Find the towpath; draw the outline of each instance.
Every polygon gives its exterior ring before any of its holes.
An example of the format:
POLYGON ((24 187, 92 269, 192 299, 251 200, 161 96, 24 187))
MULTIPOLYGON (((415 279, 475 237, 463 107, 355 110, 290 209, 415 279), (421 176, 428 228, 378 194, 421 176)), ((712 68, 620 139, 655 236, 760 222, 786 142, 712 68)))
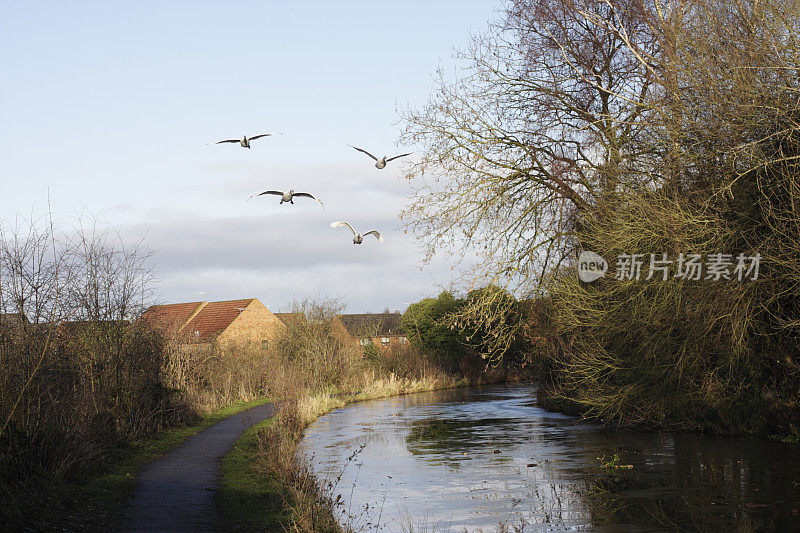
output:
POLYGON ((273 416, 275 412, 273 404, 269 403, 254 407, 236 415, 232 415, 192 437, 160 458, 146 465, 139 476, 135 490, 124 511, 116 531, 124 532, 141 531, 218 531, 223 529, 223 516, 216 506, 215 497, 220 481, 221 459, 231 451, 234 444, 249 427, 273 416))

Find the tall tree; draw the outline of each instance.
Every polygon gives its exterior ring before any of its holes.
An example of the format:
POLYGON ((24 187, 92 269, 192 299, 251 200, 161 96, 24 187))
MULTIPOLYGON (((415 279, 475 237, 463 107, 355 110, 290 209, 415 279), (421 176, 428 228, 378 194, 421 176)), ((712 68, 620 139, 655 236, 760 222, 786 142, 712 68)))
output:
POLYGON ((618 194, 624 187, 640 187, 652 179, 643 163, 653 151, 641 142, 641 132, 648 119, 648 109, 653 73, 627 46, 616 27, 596 23, 616 16, 626 35, 651 57, 659 53, 638 1, 625 0, 609 3, 579 0, 518 0, 508 3, 504 19, 484 35, 475 38, 468 51, 458 57, 467 64, 465 76, 452 83, 440 72, 437 91, 425 108, 407 111, 404 141, 423 145, 422 157, 408 168, 407 176, 416 192, 402 218, 426 246, 428 257, 441 250, 459 256, 476 250, 482 260, 478 272, 490 281, 505 283, 512 279, 532 290, 541 273, 562 261, 578 213, 618 194))
MULTIPOLYGON (((407 167, 407 176, 415 192, 402 216, 407 226, 424 245, 428 258, 439 252, 456 259, 478 257, 468 288, 493 284, 525 296, 542 292, 542 280, 574 253, 582 216, 614 201, 628 189, 640 190, 653 185, 652 161, 659 156, 656 143, 646 142, 655 89, 653 68, 641 57, 658 57, 660 50, 646 6, 638 0, 515 0, 507 3, 504 17, 486 33, 474 38, 468 50, 457 57, 465 66, 464 75, 452 82, 440 71, 436 91, 426 106, 406 112, 403 141, 423 146, 421 158, 407 167)), ((489 291, 486 298, 473 299, 456 322, 485 322, 487 328, 496 321, 497 301, 489 291)), ((498 354, 510 342, 504 335, 498 335, 498 354)))

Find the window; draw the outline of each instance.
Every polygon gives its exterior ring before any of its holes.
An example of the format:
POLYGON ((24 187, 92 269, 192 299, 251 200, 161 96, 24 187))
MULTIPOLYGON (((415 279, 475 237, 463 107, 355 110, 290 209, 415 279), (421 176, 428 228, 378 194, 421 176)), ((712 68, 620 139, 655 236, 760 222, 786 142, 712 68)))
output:
POLYGON ((404 345, 409 343, 407 337, 404 336, 399 338, 399 343, 404 345))
POLYGON ((269 341, 267 340, 262 340, 261 342, 261 346, 262 350, 268 350, 269 346, 269 341))
POLYGON ((360 343, 362 346, 366 346, 371 343, 371 339, 367 338, 362 338, 361 340, 360 338, 360 343))
POLYGON ((382 336, 381 341, 382 346, 388 346, 390 343, 390 339, 387 337, 383 337, 382 336))

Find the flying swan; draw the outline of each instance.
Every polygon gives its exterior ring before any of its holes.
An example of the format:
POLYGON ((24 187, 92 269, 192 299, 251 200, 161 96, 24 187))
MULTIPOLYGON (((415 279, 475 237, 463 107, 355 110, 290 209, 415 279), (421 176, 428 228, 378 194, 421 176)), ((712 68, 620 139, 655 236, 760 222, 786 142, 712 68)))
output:
POLYGON ((353 233, 353 244, 362 244, 364 237, 371 234, 375 236, 379 242, 383 242, 383 238, 381 234, 376 230, 372 230, 363 234, 363 235, 355 231, 349 223, 345 221, 338 221, 330 223, 332 228, 345 226, 350 229, 353 233))
POLYGON ((381 169, 385 168, 386 164, 391 161, 406 156, 411 155, 411 153, 406 153, 398 155, 388 158, 385 156, 378 158, 367 151, 361 148, 350 145, 354 149, 367 155, 376 161, 375 166, 376 168, 381 169))
POLYGON ((263 195, 276 195, 281 196, 281 200, 279 205, 281 205, 286 201, 294 206, 293 197, 308 197, 313 199, 320 203, 324 208, 324 204, 317 198, 310 193, 300 192, 295 192, 293 189, 285 192, 273 190, 269 190, 259 193, 253 194, 250 198, 263 195))
POLYGON ((215 144, 228 143, 238 143, 244 148, 251 149, 250 141, 258 139, 264 137, 275 135, 280 135, 280 133, 266 133, 253 136, 248 138, 245 134, 242 139, 234 139, 222 140, 215 143, 215 144))

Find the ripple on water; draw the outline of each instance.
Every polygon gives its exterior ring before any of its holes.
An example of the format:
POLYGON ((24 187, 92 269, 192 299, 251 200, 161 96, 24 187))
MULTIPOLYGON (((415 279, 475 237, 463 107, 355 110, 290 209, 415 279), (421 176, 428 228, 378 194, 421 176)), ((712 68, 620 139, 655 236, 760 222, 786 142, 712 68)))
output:
POLYGON ((321 418, 308 428, 299 452, 309 458, 317 475, 326 480, 342 476, 335 490, 347 500, 345 512, 357 516, 349 522, 357 529, 369 523, 389 532, 408 527, 438 531, 491 530, 501 523, 533 530, 586 530, 625 531, 690 529, 717 530, 746 527, 771 530, 800 530, 800 446, 762 441, 734 441, 678 433, 614 431, 576 422, 574 418, 537 407, 534 386, 486 387, 431 392, 353 404, 321 418), (602 463, 613 464, 616 453, 617 464, 632 465, 630 469, 602 468, 602 463))

